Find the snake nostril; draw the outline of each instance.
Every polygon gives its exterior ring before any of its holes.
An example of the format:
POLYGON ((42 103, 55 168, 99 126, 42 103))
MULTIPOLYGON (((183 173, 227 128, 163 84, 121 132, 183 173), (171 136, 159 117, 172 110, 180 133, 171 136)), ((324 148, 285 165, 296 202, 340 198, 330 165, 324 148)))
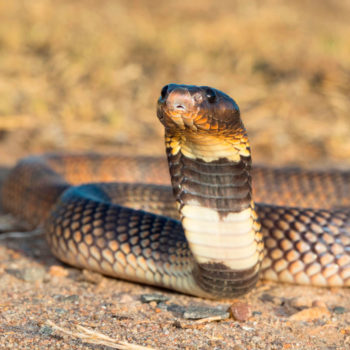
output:
POLYGON ((161 91, 161 97, 163 100, 166 96, 168 91, 168 85, 167 85, 163 87, 161 91))

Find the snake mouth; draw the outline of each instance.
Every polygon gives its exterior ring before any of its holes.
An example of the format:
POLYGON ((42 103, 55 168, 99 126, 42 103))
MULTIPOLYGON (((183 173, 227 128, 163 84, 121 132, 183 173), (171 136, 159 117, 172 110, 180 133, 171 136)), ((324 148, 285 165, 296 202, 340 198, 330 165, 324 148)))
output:
POLYGON ((189 90, 189 89, 183 86, 177 86, 172 88, 167 85, 167 91, 165 95, 163 89, 162 91, 165 96, 160 98, 159 103, 161 110, 161 114, 164 120, 164 124, 172 127, 176 127, 182 130, 188 128, 194 131, 198 130, 194 123, 200 109, 200 107, 198 103, 199 99, 197 94, 192 95, 189 90))
POLYGON ((181 85, 175 84, 170 84, 163 87, 158 103, 157 115, 164 126, 169 130, 183 130, 207 132, 216 132, 237 129, 237 123, 240 123, 240 115, 238 107, 234 100, 227 95, 220 91, 206 86, 181 85))

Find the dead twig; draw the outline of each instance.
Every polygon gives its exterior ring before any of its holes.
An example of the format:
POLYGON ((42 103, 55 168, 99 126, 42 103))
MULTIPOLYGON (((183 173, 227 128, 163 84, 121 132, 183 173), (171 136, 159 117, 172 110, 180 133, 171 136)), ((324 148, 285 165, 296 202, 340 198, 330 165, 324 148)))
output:
POLYGON ((55 324, 51 321, 47 319, 46 324, 56 330, 73 337, 78 338, 85 342, 93 344, 108 346, 115 349, 126 350, 155 350, 154 348, 146 347, 125 342, 114 339, 107 336, 101 333, 91 330, 79 325, 76 325, 76 330, 72 331, 61 327, 55 324))

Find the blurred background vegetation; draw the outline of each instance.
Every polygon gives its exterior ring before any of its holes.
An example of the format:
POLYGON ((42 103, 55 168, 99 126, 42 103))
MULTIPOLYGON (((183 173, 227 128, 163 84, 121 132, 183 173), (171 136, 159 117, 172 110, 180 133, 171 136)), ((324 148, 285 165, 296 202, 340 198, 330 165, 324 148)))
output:
POLYGON ((296 0, 292 1, 262 0, 243 1, 221 0, 182 1, 138 0, 11 0, 0 2, 0 150, 1 164, 10 164, 18 158, 28 154, 54 150, 115 152, 163 154, 163 130, 155 115, 155 103, 162 86, 170 82, 209 85, 227 92, 238 102, 250 137, 255 161, 273 164, 330 165, 350 164, 350 2, 341 0, 296 0))

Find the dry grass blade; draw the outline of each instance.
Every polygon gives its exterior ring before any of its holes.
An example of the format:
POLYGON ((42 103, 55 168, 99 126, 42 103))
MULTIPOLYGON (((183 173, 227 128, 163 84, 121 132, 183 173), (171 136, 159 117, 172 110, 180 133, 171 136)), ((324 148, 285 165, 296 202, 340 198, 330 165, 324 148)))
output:
POLYGON ((220 321, 229 318, 221 315, 217 315, 219 316, 213 316, 204 318, 194 321, 195 324, 202 324, 212 322, 220 321))
POLYGON ((15 231, 3 233, 0 234, 0 240, 13 239, 21 239, 30 238, 38 236, 43 235, 43 230, 41 229, 35 229, 37 230, 29 231, 23 231, 25 232, 19 231, 15 231))
POLYGON ((72 331, 58 326, 51 321, 47 319, 46 324, 56 330, 73 337, 78 338, 85 342, 93 344, 108 346, 115 349, 126 350, 155 350, 154 348, 146 347, 125 342, 114 339, 107 336, 101 333, 91 330, 79 325, 76 326, 76 331, 72 331))

